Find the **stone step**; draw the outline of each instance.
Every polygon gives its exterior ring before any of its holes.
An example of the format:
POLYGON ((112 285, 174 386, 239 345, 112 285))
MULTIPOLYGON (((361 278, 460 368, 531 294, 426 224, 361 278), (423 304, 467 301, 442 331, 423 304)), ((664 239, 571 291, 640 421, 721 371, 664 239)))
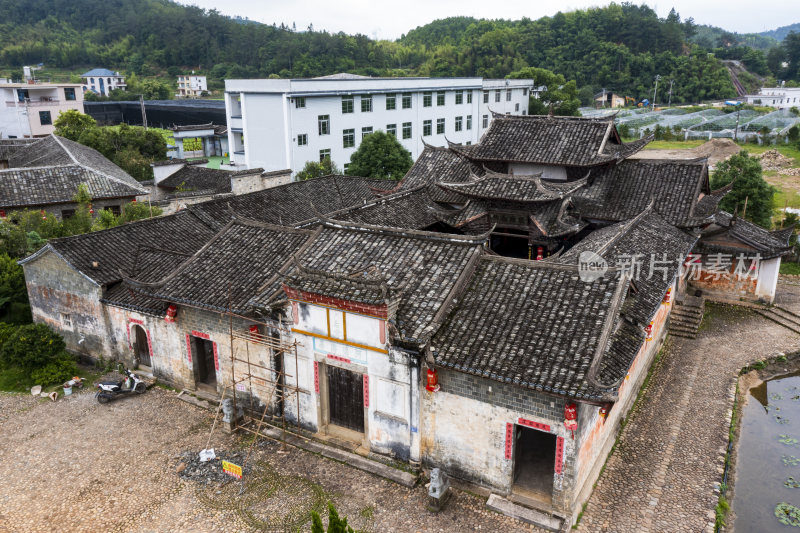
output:
POLYGON ((773 312, 772 310, 766 309, 755 309, 754 311, 765 318, 774 322, 796 333, 800 333, 800 326, 793 322, 789 321, 773 312))
POLYGON ((688 333, 697 333, 697 326, 689 326, 684 324, 680 324, 670 323, 669 328, 670 331, 684 331, 688 333))
POLYGON ((551 531, 560 531, 564 523, 563 519, 548 514, 544 512, 519 505, 495 494, 491 494, 486 503, 487 508, 499 513, 542 528, 551 531))
POLYGON ((702 321, 702 317, 690 316, 674 315, 670 315, 670 322, 675 323, 681 323, 695 326, 699 325, 702 321))
POLYGON ((774 306, 770 308, 770 312, 771 312, 784 319, 795 324, 800 328, 800 315, 798 315, 793 312, 779 306, 774 306))
POLYGON ((690 308, 677 306, 673 308, 673 309, 671 314, 675 315, 688 316, 693 316, 702 317, 704 313, 703 309, 695 308, 690 308))
POLYGON ((670 332, 670 334, 674 337, 690 339, 696 339, 698 335, 694 334, 690 334, 681 332, 670 332))

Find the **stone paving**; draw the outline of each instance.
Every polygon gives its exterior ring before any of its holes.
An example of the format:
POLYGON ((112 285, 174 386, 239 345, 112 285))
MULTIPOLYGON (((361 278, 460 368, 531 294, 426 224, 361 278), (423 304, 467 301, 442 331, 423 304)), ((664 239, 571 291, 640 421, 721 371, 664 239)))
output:
MULTIPOLYGON (((713 531, 714 514, 717 498, 713 488, 721 479, 723 463, 719 460, 725 449, 732 401, 730 394, 739 369, 752 361, 800 349, 800 336, 742 308, 707 304, 707 315, 697 339, 669 338, 654 368, 648 388, 629 420, 588 503, 577 530, 588 532, 690 532, 713 531)), ((796 311, 800 310, 800 288, 781 285, 782 304, 796 311)))

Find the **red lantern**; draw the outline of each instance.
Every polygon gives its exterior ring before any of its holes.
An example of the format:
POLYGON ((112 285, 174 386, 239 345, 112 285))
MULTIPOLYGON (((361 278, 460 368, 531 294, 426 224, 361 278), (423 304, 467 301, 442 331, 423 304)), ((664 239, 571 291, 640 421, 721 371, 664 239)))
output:
POLYGON ((41 215, 43 220, 46 220, 46 214, 44 209, 43 209, 41 210, 40 211, 41 215))
POLYGON ((565 405, 564 412, 564 425, 571 433, 574 441, 574 432, 577 428, 577 407, 575 403, 570 403, 565 405))
POLYGON ((663 304, 669 305, 671 301, 671 295, 672 287, 668 288, 664 297, 662 301, 663 304))
POLYGON ((426 389, 430 392, 436 392, 440 390, 440 387, 438 383, 438 374, 436 370, 428 368, 427 373, 427 382, 426 389))
POLYGON ((0 210, 0 218, 6 219, 6 214, 5 210, 0 210))
POLYGON ((170 305, 167 309, 165 319, 166 322, 170 323, 174 323, 177 312, 177 307, 174 305, 170 305))
POLYGON ((653 339, 653 333, 654 325, 653 321, 649 321, 651 322, 645 328, 646 338, 647 342, 653 339))
POLYGON ((251 336, 252 337, 257 337, 259 334, 258 326, 254 324, 249 327, 249 332, 251 336))
POLYGON ((608 405, 603 405, 599 410, 599 416, 605 421, 608 415, 609 409, 610 409, 608 405))
POLYGON ((131 203, 135 203, 137 202, 136 198, 135 198, 131 200, 131 203))
POLYGON ((537 253, 536 260, 538 261, 543 259, 543 248, 542 246, 538 246, 537 249, 537 253))

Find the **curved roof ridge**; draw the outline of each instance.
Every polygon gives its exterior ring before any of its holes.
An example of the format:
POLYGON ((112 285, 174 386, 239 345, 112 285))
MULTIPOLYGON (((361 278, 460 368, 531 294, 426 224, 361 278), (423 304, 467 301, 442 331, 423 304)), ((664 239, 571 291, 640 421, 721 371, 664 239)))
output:
POLYGON ((321 215, 320 220, 323 227, 348 231, 377 233, 387 235, 392 235, 403 238, 416 238, 433 241, 448 242, 455 244, 477 245, 485 243, 493 229, 492 228, 484 234, 474 235, 459 235, 428 231, 399 228, 346 221, 329 219, 321 215))

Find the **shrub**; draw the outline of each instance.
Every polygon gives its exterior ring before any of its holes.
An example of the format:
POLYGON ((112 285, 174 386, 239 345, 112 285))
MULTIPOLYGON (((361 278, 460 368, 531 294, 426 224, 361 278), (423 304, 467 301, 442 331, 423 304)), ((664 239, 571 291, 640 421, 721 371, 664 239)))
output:
POLYGON ((75 358, 71 355, 63 352, 60 356, 41 368, 33 371, 30 375, 34 383, 44 386, 67 381, 75 375, 77 371, 77 366, 75 358))
POLYGON ((54 332, 47 326, 43 324, 28 324, 17 328, 8 338, 0 350, 0 363, 5 367, 17 367, 29 373, 43 368, 65 355, 65 344, 61 336, 54 332))

